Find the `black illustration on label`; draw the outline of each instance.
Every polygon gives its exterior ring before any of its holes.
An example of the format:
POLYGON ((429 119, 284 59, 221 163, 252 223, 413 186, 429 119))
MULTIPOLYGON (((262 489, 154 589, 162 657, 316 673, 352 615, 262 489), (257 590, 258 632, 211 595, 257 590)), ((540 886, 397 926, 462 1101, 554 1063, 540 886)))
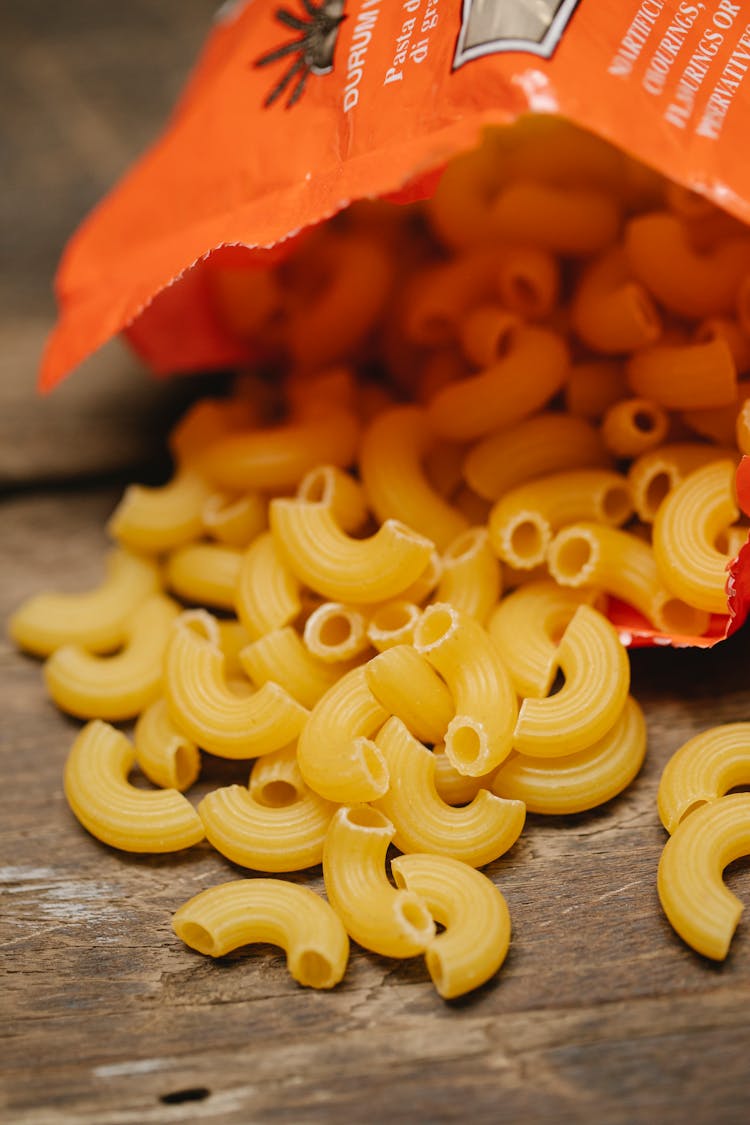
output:
POLYGON ((511 51, 522 51, 546 58, 551 57, 580 0, 463 0, 460 30, 453 65, 455 69, 467 62, 490 54, 511 51))
POLYGON ((309 75, 325 75, 332 70, 334 53, 340 26, 344 18, 345 0, 322 0, 318 4, 312 0, 299 0, 305 15, 298 15, 286 8, 276 9, 275 18, 279 23, 300 34, 256 59, 253 66, 264 67, 291 56, 291 61, 264 101, 266 107, 272 106, 291 86, 285 108, 290 109, 302 97, 309 75))

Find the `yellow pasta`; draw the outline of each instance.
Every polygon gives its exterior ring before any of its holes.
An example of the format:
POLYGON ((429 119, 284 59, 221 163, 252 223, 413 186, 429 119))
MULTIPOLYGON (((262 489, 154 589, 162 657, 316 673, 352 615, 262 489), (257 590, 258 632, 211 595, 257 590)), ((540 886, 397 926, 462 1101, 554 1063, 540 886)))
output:
POLYGON ((18 646, 38 656, 48 656, 63 644, 81 645, 91 652, 102 653, 114 650, 124 641, 132 613, 143 601, 161 588, 159 569, 155 563, 123 549, 115 549, 107 555, 105 580, 95 589, 79 594, 51 593, 36 595, 26 600, 9 620, 9 634, 18 646))
POLYGON ((501 306, 494 304, 479 304, 468 310, 460 325, 460 341, 462 350, 467 361, 475 367, 488 367, 502 357, 511 345, 513 333, 519 328, 520 320, 516 314, 501 306))
POLYGON ((443 548, 467 527, 466 519, 439 495, 429 482, 423 468, 423 462, 433 442, 425 408, 414 405, 394 407, 378 415, 370 424, 365 432, 360 450, 360 468, 363 484, 370 506, 380 521, 396 519, 431 539, 439 549, 443 548))
POLYGON ((504 762, 494 776, 491 787, 493 793, 501 797, 524 802, 529 812, 551 815, 568 815, 588 810, 604 803, 622 792, 638 774, 646 753, 646 727, 641 709, 632 697, 628 697, 620 716, 606 733, 586 749, 557 758, 545 758, 516 753, 504 762))
POLYGON ((458 338, 460 323, 467 310, 492 294, 496 272, 496 255, 484 249, 475 249, 448 262, 429 266, 415 273, 405 291, 403 305, 403 330, 407 340, 419 345, 430 347, 445 346, 458 338))
POLYGON ((510 183, 497 195, 490 208, 490 230, 495 237, 510 239, 559 254, 574 256, 589 256, 609 246, 617 236, 620 223, 619 207, 611 194, 585 188, 568 186, 564 188, 520 178, 510 183))
POLYGON ((482 985, 496 973, 506 957, 510 942, 511 922, 505 899, 491 880, 471 867, 445 856, 412 854, 398 857, 392 861, 392 870, 397 887, 411 891, 424 901, 433 917, 445 929, 432 940, 425 954, 425 962, 436 989, 444 999, 453 999, 482 985))
POLYGON ((248 790, 254 801, 271 808, 284 807, 301 799, 308 791, 297 762, 297 747, 295 742, 290 745, 257 759, 253 762, 248 785, 248 790))
POLYGON ((431 743, 441 741, 454 714, 454 701, 448 688, 426 659, 410 645, 397 645, 388 648, 365 665, 365 677, 370 690, 387 713, 398 717, 419 741, 431 743))
POLYGON ((540 320, 550 315, 558 302, 560 286, 560 266, 553 255, 537 247, 525 246, 510 246, 499 255, 496 285, 501 302, 509 310, 528 320, 540 320))
POLYGON ((415 581, 402 591, 396 601, 405 601, 418 604, 422 603, 435 591, 442 577, 444 568, 442 558, 436 549, 430 553, 427 565, 415 581))
POLYGON ((268 429, 232 433, 218 439, 199 455, 199 470, 217 489, 238 492, 252 492, 258 490, 286 490, 295 488, 309 470, 324 462, 345 467, 353 462, 359 434, 358 420, 350 410, 333 408, 268 429))
POLYGON ((652 523, 660 505, 669 493, 681 483, 685 476, 693 470, 725 456, 732 452, 697 442, 676 442, 664 445, 637 458, 630 467, 627 474, 637 514, 641 521, 652 523))
POLYGON ((208 536, 229 547, 245 548, 267 527, 267 505, 265 499, 256 492, 239 497, 233 497, 222 493, 212 492, 205 501, 202 508, 201 515, 203 529, 208 536))
POLYGON ((147 599, 134 611, 128 624, 122 649, 113 655, 99 655, 91 653, 79 645, 65 645, 57 649, 47 660, 44 670, 45 683, 52 699, 61 709, 80 718, 116 721, 134 717, 157 698, 161 690, 163 658, 173 623, 180 612, 178 605, 164 595, 156 594, 147 599))
POLYGON ((340 808, 333 816, 324 845, 323 872, 328 900, 342 921, 349 935, 365 948, 389 957, 404 958, 424 952, 435 935, 435 926, 427 907, 418 896, 408 891, 395 889, 388 881, 385 865, 387 849, 394 835, 394 827, 383 814, 367 804, 340 808))
POLYGON ((382 752, 388 767, 390 781, 388 791, 372 804, 392 822, 395 829, 394 845, 403 852, 425 852, 453 857, 475 867, 491 862, 510 849, 519 837, 525 821, 525 807, 522 801, 504 801, 482 788, 464 808, 454 808, 439 797, 435 784, 435 762, 433 754, 412 736, 400 718, 391 717, 374 740, 382 752))
POLYGON ((261 878, 236 880, 207 889, 183 904, 173 916, 172 924, 175 934, 187 945, 206 955, 219 957, 246 944, 265 942, 282 947, 287 954, 287 968, 293 979, 303 986, 322 989, 332 988, 342 979, 348 962, 349 942, 344 926, 325 900, 306 887, 282 880, 261 878))
POLYGON ((446 756, 443 742, 434 745, 432 753, 434 761, 434 785, 439 797, 448 805, 465 805, 470 803, 482 789, 490 789, 492 780, 498 770, 494 769, 486 774, 472 777, 458 772, 446 756))
POLYGON ((738 286, 750 267, 750 241, 746 238, 722 241, 708 252, 695 250, 690 244, 688 232, 679 219, 664 212, 654 212, 633 217, 626 227, 624 244, 630 267, 635 277, 669 310, 683 316, 698 318, 731 312, 738 286))
POLYGON ((630 683, 630 668, 627 653, 620 643, 616 629, 604 616, 590 606, 580 605, 566 629, 558 647, 557 660, 566 680, 558 693, 544 698, 527 698, 522 703, 513 737, 513 747, 520 753, 535 757, 556 758, 584 750, 604 736, 618 720, 627 699, 630 683))
POLYGON ((673 833, 681 822, 698 808, 722 797, 733 787, 750 784, 750 722, 737 722, 714 727, 695 736, 682 745, 670 759, 662 772, 658 793, 658 808, 661 822, 669 833, 673 833))
POLYGON ((750 371, 750 338, 735 320, 725 317, 713 317, 703 320, 697 327, 694 334, 695 341, 701 343, 719 338, 723 339, 729 348, 737 371, 741 374, 750 371))
POLYGON ((491 638, 474 619, 460 613, 448 604, 437 603, 426 609, 415 630, 414 646, 446 680, 454 700, 456 712, 444 734, 445 751, 452 764, 461 772, 474 776, 487 773, 509 754, 517 712, 517 701, 511 679, 491 638))
POLYGON ((147 554, 156 554, 172 550, 200 537, 203 529, 202 516, 204 505, 211 492, 210 487, 200 475, 190 468, 182 467, 166 485, 156 488, 134 485, 129 486, 108 523, 108 531, 124 547, 147 554))
MULTIPOLYGON (((566 408, 569 414, 562 417, 579 417, 583 419, 599 420, 611 406, 629 393, 625 372, 621 363, 611 360, 588 360, 572 363, 564 391, 566 408)), ((556 466, 562 468, 574 467, 567 465, 556 466)), ((604 459, 599 463, 608 464, 608 460, 604 459)))
POLYGON ((246 551, 241 562, 235 593, 235 607, 239 618, 254 639, 266 633, 289 624, 300 614, 302 607, 299 582, 284 562, 270 531, 259 535, 246 551))
POLYGON ((465 441, 480 437, 498 428, 512 426, 541 408, 560 390, 564 382, 568 366, 567 348, 561 336, 544 328, 520 325, 512 334, 505 354, 483 372, 446 387, 435 395, 428 406, 428 422, 439 435, 454 441, 465 441))
POLYGON ((472 527, 457 537, 448 547, 442 555, 443 573, 435 594, 435 601, 451 604, 455 609, 484 623, 491 609, 499 599, 501 592, 501 572, 497 557, 491 548, 487 529, 483 527, 472 527))
POLYGON ((449 247, 458 248, 476 245, 487 239, 490 222, 490 207, 502 181, 502 164, 499 159, 499 135, 485 132, 481 145, 452 159, 444 170, 432 196, 426 203, 427 214, 438 237, 449 247))
POLYGON ((388 519, 372 537, 360 540, 349 537, 338 526, 326 504, 277 499, 270 504, 270 521, 276 547, 288 569, 314 591, 332 600, 361 604, 390 599, 402 594, 426 570, 433 548, 432 542, 395 520, 388 519))
POLYGON ((423 611, 414 603, 401 598, 381 604, 372 611, 367 627, 367 635, 371 644, 378 652, 382 652, 396 645, 410 644, 413 639, 414 629, 423 611))
POLYGON ((271 807, 256 800, 247 789, 238 784, 214 790, 205 796, 197 807, 204 826, 206 837, 216 850, 236 864, 267 873, 277 873, 301 870, 321 863, 325 836, 336 806, 307 789, 300 798, 288 804, 271 807))
POLYGON ((513 567, 530 569, 544 562, 554 531, 570 523, 588 519, 614 525, 622 524, 632 515, 633 509, 627 481, 619 474, 605 470, 575 470, 542 477, 507 492, 493 507, 489 523, 489 538, 496 555, 513 567))
POLYGON ((233 610, 243 557, 239 549, 216 543, 193 543, 173 551, 167 560, 165 567, 165 581, 168 588, 179 597, 189 603, 202 604, 221 609, 233 610))
POLYGON ((249 397, 235 396, 227 399, 204 398, 193 404, 169 433, 169 448, 175 461, 181 465, 194 465, 205 448, 218 439, 232 432, 259 424, 260 419, 256 403, 249 397))
POLYGON ((642 284, 632 280, 624 253, 618 246, 590 264, 579 279, 571 307, 573 328, 581 340, 590 348, 606 354, 617 354, 631 352, 656 342, 661 334, 662 326, 655 303, 642 284))
POLYGON ((134 730, 135 758, 137 764, 148 779, 162 788, 173 788, 182 792, 188 789, 198 777, 201 765, 200 754, 196 745, 182 734, 171 721, 165 699, 159 698, 149 705, 140 716, 134 730))
POLYGON ((737 519, 738 515, 733 486, 735 467, 733 461, 716 461, 694 470, 664 500, 658 510, 653 527, 654 556, 663 582, 672 593, 688 604, 710 613, 727 613, 726 575, 727 557, 715 547, 717 536, 737 519))
POLYGON ((610 467, 611 460, 596 429, 584 419, 551 412, 542 412, 511 427, 489 435, 471 447, 464 462, 463 470, 466 481, 477 494, 489 500, 497 500, 508 491, 528 481, 555 472, 581 468, 610 467))
POLYGON ((634 394, 672 410, 695 410, 730 405, 735 402, 737 394, 737 373, 732 354, 725 340, 718 338, 703 343, 681 344, 659 344, 636 353, 627 361, 627 376, 629 385, 634 394))
POLYGON ((388 775, 383 756, 371 739, 389 716, 378 702, 368 686, 364 668, 359 667, 350 671, 335 683, 316 705, 300 735, 298 746, 298 763, 306 784, 326 799, 342 803, 373 800, 387 789, 388 775))
POLYGON ((750 795, 742 793, 722 797, 697 809, 684 819, 666 843, 659 863, 657 884, 660 901, 670 923, 683 940, 699 953, 716 960, 723 960, 727 955, 732 938, 743 909, 743 904, 723 883, 722 874, 725 867, 735 860, 750 853, 750 795))
POLYGON ((143 790, 128 783, 128 776, 135 762, 135 754, 127 737, 109 724, 97 720, 86 725, 77 735, 66 761, 64 776, 65 797, 73 813, 86 830, 106 844, 129 852, 162 853, 176 851, 191 846, 204 838, 203 823, 186 798, 174 789, 143 790))
POLYGON ((667 634, 700 636, 709 628, 710 619, 707 613, 688 604, 669 591, 661 579, 651 546, 636 536, 623 530, 590 523, 579 523, 564 529, 557 534, 550 547, 548 561, 550 575, 563 586, 578 587, 587 586, 602 590, 633 606, 657 628, 667 634))
POLYGON ((607 410, 602 421, 601 432, 605 447, 618 458, 630 458, 637 457, 661 444, 667 435, 670 421, 669 416, 662 406, 643 398, 626 398, 616 403, 607 410))
POLYGON ((525 584, 504 598, 493 611, 487 625, 487 630, 498 648, 519 695, 540 698, 547 696, 552 687, 557 670, 557 655, 559 642, 580 605, 594 605, 598 593, 591 589, 567 589, 546 578, 525 584))
POLYGON ((746 335, 750 336, 750 267, 745 274, 738 288, 736 296, 736 311, 739 324, 741 328, 746 335))
POLYGON ((268 681, 253 695, 241 696, 233 692, 227 684, 223 654, 206 628, 203 619, 185 613, 176 623, 167 647, 164 675, 164 692, 174 724, 202 748, 221 757, 242 759, 255 757, 281 748, 296 739, 310 713, 279 685, 268 681))
POLYGON ((368 510, 367 499, 362 485, 347 473, 333 465, 319 465, 309 471, 300 482, 296 494, 298 499, 310 502, 318 502, 328 505, 337 524, 346 532, 351 533, 360 530, 368 520, 368 510))
POLYGON ((288 625, 282 629, 273 630, 244 648, 240 654, 241 667, 252 682, 259 688, 270 681, 278 684, 306 708, 312 708, 337 680, 342 673, 342 668, 323 661, 311 654, 296 631, 288 625))
POLYGON ((325 602, 311 612, 304 625, 304 643, 309 652, 317 659, 326 663, 339 663, 354 660, 369 649, 369 640, 367 636, 367 618, 360 609, 337 602, 325 602))

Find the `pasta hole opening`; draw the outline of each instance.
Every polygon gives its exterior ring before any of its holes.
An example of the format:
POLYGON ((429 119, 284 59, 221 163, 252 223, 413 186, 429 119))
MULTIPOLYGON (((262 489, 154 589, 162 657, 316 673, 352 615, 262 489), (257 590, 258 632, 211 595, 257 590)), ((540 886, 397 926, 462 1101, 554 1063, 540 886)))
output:
POLYGON ((592 545, 588 539, 582 536, 574 537, 572 536, 558 543, 554 558, 555 574, 559 581, 572 583, 578 580, 582 580, 587 567, 591 564, 593 555, 592 545))
POLYGON ((193 633, 200 638, 218 647, 219 643, 218 629, 214 620, 209 613, 204 610, 189 610, 181 615, 177 622, 177 626, 193 633))
POLYGON ((181 791, 188 787, 195 779, 196 775, 196 763, 195 758, 188 747, 183 744, 179 744, 174 753, 173 762, 175 785, 181 791))
POLYGON ((674 475, 668 470, 664 469, 653 474, 646 488, 644 497, 645 501, 644 508, 649 515, 654 516, 663 501, 675 485, 674 475))
POLYGON ((359 745, 361 760, 364 766, 368 778, 378 791, 378 795, 384 794, 388 788, 389 780, 388 768, 382 755, 375 745, 366 739, 362 739, 359 745))
POLYGON ((629 491, 625 486, 614 485, 605 490, 601 498, 601 511, 604 518, 614 524, 620 524, 626 521, 632 510, 629 491))
POLYGON ((344 815, 349 824, 359 828, 381 830, 386 829, 390 831, 392 827, 390 821, 380 812, 368 805, 358 805, 347 808, 344 815))
POLYGON ((561 642, 564 634, 573 617, 575 610, 571 609, 563 612, 554 613, 544 624, 544 631, 550 642, 557 647, 561 642))
POLYGON ((690 804, 681 814, 672 831, 680 824, 691 814, 708 803, 705 799, 697 799, 690 804))
POLYGON ((329 503, 331 498, 331 476, 329 470, 325 467, 320 467, 309 472, 300 484, 298 494, 300 499, 313 503, 329 503))
POLYGON ((658 615, 660 619, 660 623, 666 633, 689 635, 702 633, 705 629, 705 614, 677 598, 666 598, 659 608, 658 615))
POLYGON ((435 948, 427 949, 425 956, 425 964, 432 980, 438 992, 442 994, 445 986, 445 972, 441 955, 435 948))
POLYGON ((546 543, 549 535, 545 535, 546 525, 531 517, 526 517, 520 519, 511 529, 509 539, 510 548, 515 559, 528 563, 534 563, 543 561, 546 543))
POLYGON ((645 435, 649 435, 654 432, 657 427, 657 418, 652 412, 642 407, 640 407, 632 413, 632 423, 635 429, 640 433, 645 435))
POLYGON ((448 564, 462 562, 470 558, 475 551, 481 546, 486 533, 483 528, 472 528, 460 535, 444 552, 444 562, 448 564))
POLYGON ((416 615, 413 607, 406 603, 395 603, 378 608, 371 618, 371 627, 379 633, 396 633, 406 628, 413 623, 416 615))
POLYGON ((465 767, 473 767, 481 757, 484 749, 481 733, 474 726, 466 725, 458 725, 451 730, 451 746, 452 754, 458 764, 465 767))
POLYGON ((495 360, 501 360, 507 358, 515 346, 518 327, 518 323, 516 317, 509 316, 505 319, 503 319, 497 328, 492 343, 492 354, 495 360))
POLYGON ((405 927, 410 930, 414 931, 416 937, 427 940, 434 934, 434 923, 431 915, 424 905, 415 897, 408 892, 404 892, 400 897, 397 906, 397 913, 405 927))
POLYGON ((631 284, 630 291, 633 310, 636 319, 644 331, 649 335, 659 335, 661 328, 659 318, 655 308, 649 296, 641 286, 631 284))
POLYGON ((534 281, 521 272, 511 273, 507 280, 507 290, 509 301, 523 314, 532 315, 542 311, 543 303, 537 286, 534 281))
POLYGON ((448 607, 434 606, 425 612, 415 629, 415 644, 422 649, 429 649, 448 637, 456 626, 456 614, 448 607))
POLYGON ((318 640, 324 647, 335 649, 345 644, 351 639, 352 631, 352 624, 346 613, 344 611, 337 613, 332 613, 321 621, 318 628, 318 640))
POLYGON ((258 802, 269 808, 285 808, 291 806, 300 799, 300 795, 295 785, 282 779, 275 779, 260 786, 256 795, 258 802))
POLYGON ((211 1091, 205 1087, 191 1087, 171 1092, 160 1096, 159 1101, 166 1105, 175 1105, 184 1103, 204 1100, 211 1095, 211 1091))
POLYGON ((307 949, 302 952, 297 960, 296 975, 301 984, 315 988, 326 988, 332 985, 334 975, 330 961, 323 954, 313 949, 307 949))
POLYGON ((179 935, 183 941, 191 947, 206 955, 212 955, 215 948, 215 942, 213 937, 207 929, 198 923, 189 921, 182 924, 179 931, 179 935))

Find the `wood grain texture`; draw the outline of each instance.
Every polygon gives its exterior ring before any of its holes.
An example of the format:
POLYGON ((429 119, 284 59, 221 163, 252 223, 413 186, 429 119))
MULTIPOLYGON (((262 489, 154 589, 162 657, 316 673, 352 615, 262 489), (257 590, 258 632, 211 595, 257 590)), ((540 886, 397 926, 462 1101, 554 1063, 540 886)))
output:
MULTIPOLYGON (((710 653, 653 651, 634 656, 634 688, 646 707, 650 747, 643 773, 625 795, 595 812, 553 820, 533 816, 513 852, 487 869, 507 897, 513 921, 512 951, 498 977, 472 996, 446 1005, 435 993, 420 959, 394 963, 355 948, 345 980, 331 995, 302 990, 289 979, 281 952, 265 946, 211 962, 183 946, 170 932, 170 914, 180 903, 208 885, 244 874, 204 844, 175 857, 129 857, 100 844, 77 825, 64 802, 59 777, 77 724, 59 715, 45 697, 38 663, 0 646, 3 786, 0 791, 4 1044, 0 1062, 9 1123, 112 1125, 173 1121, 242 1122, 434 1121, 743 1122, 748 1118, 747 1061, 750 1044, 750 932, 741 924, 726 964, 713 966, 684 947, 663 918, 655 891, 655 870, 665 837, 655 810, 655 793, 661 766, 686 737, 717 722, 748 718, 750 637, 741 636, 710 653), (187 1090, 209 1091, 201 1100, 168 1104, 162 1099, 187 1090)), ((7 500, 0 509, 3 578, 0 607, 3 617, 26 595, 51 585, 82 588, 98 579, 105 542, 101 527, 116 498, 111 492, 68 492, 7 500)), ((192 800, 214 785, 244 780, 247 766, 209 758, 192 800)), ((750 868, 739 863, 728 880, 738 894, 750 895, 750 868)), ((298 878, 319 889, 319 870, 298 878)))

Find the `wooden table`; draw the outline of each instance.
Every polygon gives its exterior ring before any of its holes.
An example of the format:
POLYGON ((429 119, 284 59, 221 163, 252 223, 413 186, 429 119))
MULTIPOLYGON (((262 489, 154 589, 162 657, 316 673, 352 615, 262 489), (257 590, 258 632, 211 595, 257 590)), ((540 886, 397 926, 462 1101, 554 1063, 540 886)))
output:
MULTIPOLYGON (((658 906, 654 875, 664 837, 654 808, 658 776, 668 757, 688 736, 718 722, 750 718, 749 634, 710 653, 653 651, 634 656, 634 687, 649 719, 649 753, 642 775, 623 797, 590 814, 552 820, 532 816, 517 847, 487 870, 506 894, 515 927, 510 954, 499 976, 473 996, 446 1005, 434 992, 421 960, 393 963, 355 948, 344 983, 331 994, 300 989, 287 976, 283 955, 267 946, 211 962, 185 948, 170 932, 171 911, 198 890, 241 873, 204 844, 174 858, 127 857, 97 843, 72 819, 61 792, 61 768, 77 725, 58 714, 44 696, 39 665, 0 640, 2 905, 2 1120, 13 1125, 133 1125, 168 1122, 593 1122, 738 1123, 750 1120, 750 931, 741 925, 725 965, 713 965, 690 952, 672 932, 658 906)), ((0 615, 3 619, 23 597, 50 585, 84 588, 98 580, 105 543, 101 526, 117 495, 92 472, 91 427, 121 436, 119 457, 97 462, 109 474, 144 456, 139 418, 153 417, 152 391, 114 390, 114 361, 101 361, 96 380, 41 423, 30 393, 34 351, 51 314, 45 286, 62 235, 43 206, 37 181, 25 199, 23 182, 46 172, 68 227, 104 185, 72 174, 73 163, 92 169, 101 158, 109 179, 143 141, 149 113, 168 104, 213 5, 193 0, 130 3, 125 11, 78 0, 62 5, 11 2, 4 80, 36 92, 30 122, 6 116, 16 148, 12 270, 0 285, 4 298, 0 350, 21 332, 26 362, 0 446, 13 445, 13 468, 0 476, 8 490, 0 508, 0 615), (57 135, 64 98, 76 144, 39 155, 37 141, 57 135), (168 77, 147 96, 137 75, 163 73, 168 77), (96 412, 90 403, 98 393, 113 405, 96 412), (128 416, 116 413, 127 393, 128 416)), ((196 792, 245 777, 246 766, 209 759, 196 792)), ((750 896, 750 868, 741 862, 730 871, 728 883, 739 895, 750 896)), ((319 872, 304 880, 319 888, 319 872)))

